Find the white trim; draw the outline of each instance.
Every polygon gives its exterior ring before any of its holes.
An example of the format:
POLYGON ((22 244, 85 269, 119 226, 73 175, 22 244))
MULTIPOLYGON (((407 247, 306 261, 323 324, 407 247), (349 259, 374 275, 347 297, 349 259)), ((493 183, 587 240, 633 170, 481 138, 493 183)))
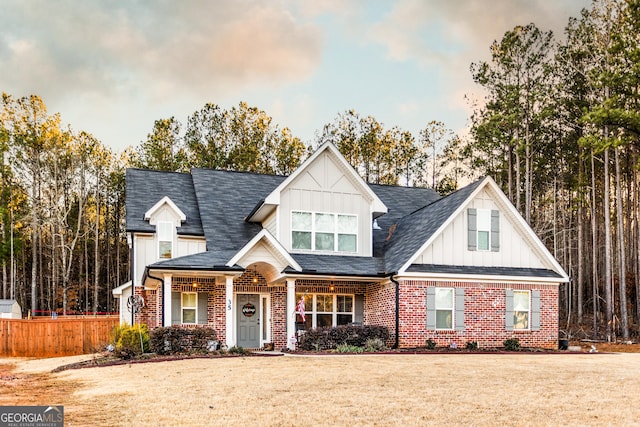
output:
POLYGON ((515 303, 515 293, 528 293, 528 310, 526 311, 527 315, 527 328, 516 328, 515 318, 513 324, 513 331, 531 331, 531 323, 532 301, 532 295, 531 290, 513 289, 513 309, 512 313, 515 317, 516 310, 515 303))
POLYGON ((161 208, 164 204, 168 204, 171 209, 179 216, 181 222, 186 222, 186 216, 182 210, 178 208, 178 206, 167 196, 165 196, 160 200, 152 207, 145 213, 144 219, 149 220, 156 211, 161 208))
POLYGON ((260 326, 260 346, 263 347, 265 343, 272 342, 272 325, 271 302, 271 298, 269 293, 260 293, 260 326), (266 336, 263 336, 263 331, 266 327, 266 336), (267 305, 263 307, 263 301, 267 305))
MULTIPOLYGON (((280 206, 280 196, 282 191, 294 180, 306 170, 308 166, 312 164, 323 152, 329 150, 340 163, 343 169, 348 172, 353 180, 357 182, 361 189, 372 201, 370 207, 370 213, 384 214, 388 212, 388 208, 384 204, 367 184, 359 175, 355 170, 346 160, 332 142, 327 142, 322 145, 308 158, 290 175, 265 198, 263 205, 280 206)), ((260 206, 259 212, 262 208, 260 206)))
POLYGON ((132 286, 132 281, 129 281, 113 289, 112 290, 112 294, 114 298, 119 298, 121 297, 124 290, 132 286))
MULTIPOLYGON (((511 216, 516 222, 515 226, 526 234, 526 235, 535 246, 531 249, 537 249, 544 259, 552 266, 554 271, 562 276, 561 278, 534 278, 534 281, 549 282, 558 282, 565 283, 569 282, 569 276, 522 217, 491 177, 486 177, 478 186, 456 210, 407 261, 398 271, 399 275, 405 274, 406 271, 419 255, 423 253, 426 248, 430 246, 433 242, 468 206, 475 197, 488 186, 494 193, 497 197, 496 203, 509 212, 511 216)), ((490 276, 477 276, 480 277, 492 277, 490 276)), ((525 278, 521 278, 520 281, 525 280, 525 278)))
POLYGON ((235 309, 234 310, 235 300, 233 290, 233 276, 225 276, 225 315, 225 324, 226 328, 225 339, 225 343, 228 349, 234 346, 236 342, 235 333, 235 323, 234 319, 235 309))
POLYGON ((247 254, 264 238, 286 261, 289 265, 297 271, 302 271, 302 268, 286 250, 282 244, 266 229, 263 229, 255 236, 236 253, 226 264, 227 267, 232 267, 235 265, 247 254))
POLYGON ((534 283, 553 284, 558 285, 563 282, 562 278, 555 277, 521 276, 491 275, 469 274, 435 273, 420 273, 406 272, 396 276, 397 279, 421 280, 428 281, 464 282, 467 283, 503 283, 508 284, 519 283, 534 283))
POLYGON ((180 315, 181 325, 198 325, 198 291, 181 291, 180 294, 180 315), (185 323, 183 314, 185 307, 183 301, 183 297, 188 294, 189 295, 195 295, 195 307, 187 307, 190 311, 192 308, 195 312, 194 321, 195 322, 185 323))
POLYGON ((455 331, 456 329, 455 321, 456 309, 456 296, 454 287, 440 286, 435 286, 434 303, 435 325, 435 331, 455 331), (446 308, 438 308, 437 302, 437 298, 438 290, 446 290, 451 292, 452 300, 452 304, 450 309, 446 308), (438 310, 450 312, 451 316, 451 327, 447 328, 438 328, 437 323, 438 322, 437 315, 438 310))

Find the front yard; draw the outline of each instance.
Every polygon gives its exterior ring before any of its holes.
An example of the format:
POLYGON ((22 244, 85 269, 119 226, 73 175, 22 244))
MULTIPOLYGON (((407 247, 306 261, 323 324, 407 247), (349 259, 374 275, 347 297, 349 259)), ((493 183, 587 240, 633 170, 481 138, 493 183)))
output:
POLYGON ((640 419, 640 354, 433 354, 238 357, 185 360, 69 370, 53 374, 51 369, 78 359, 13 360, 0 358, 0 405, 64 405, 66 425, 110 426, 115 425, 166 426, 249 425, 281 426, 314 425, 388 426, 393 425, 629 425, 640 419))

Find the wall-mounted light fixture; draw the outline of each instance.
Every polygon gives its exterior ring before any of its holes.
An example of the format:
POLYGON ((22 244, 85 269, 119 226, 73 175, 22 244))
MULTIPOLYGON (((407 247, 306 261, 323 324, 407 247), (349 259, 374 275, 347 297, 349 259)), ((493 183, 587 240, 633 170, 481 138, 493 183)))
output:
POLYGON ((333 282, 330 282, 330 283, 329 289, 332 293, 335 289, 333 282))
POLYGON ((197 281, 194 280, 192 284, 193 289, 194 288, 198 288, 199 285, 197 281))
POLYGON ((259 280, 256 267, 254 265, 254 272, 252 280, 252 283, 257 284, 259 280))

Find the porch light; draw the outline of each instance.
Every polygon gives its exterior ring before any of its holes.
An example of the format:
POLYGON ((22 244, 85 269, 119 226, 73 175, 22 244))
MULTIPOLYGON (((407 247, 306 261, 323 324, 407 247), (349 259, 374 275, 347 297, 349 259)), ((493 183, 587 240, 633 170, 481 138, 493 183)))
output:
POLYGON ((192 286, 194 288, 198 288, 198 283, 197 281, 193 281, 192 286))
POLYGON ((333 282, 331 282, 330 285, 329 289, 332 293, 333 292, 335 288, 333 282))
POLYGON ((254 274, 252 279, 252 283, 257 284, 259 280, 257 273, 257 270, 254 266, 254 274))

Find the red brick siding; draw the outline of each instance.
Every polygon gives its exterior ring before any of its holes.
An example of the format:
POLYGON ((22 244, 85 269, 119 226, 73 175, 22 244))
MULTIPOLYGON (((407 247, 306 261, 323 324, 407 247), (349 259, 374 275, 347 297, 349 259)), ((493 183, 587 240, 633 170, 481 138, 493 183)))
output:
POLYGON ((435 341, 438 346, 449 346, 453 344, 463 348, 468 342, 476 341, 481 348, 489 348, 502 347, 504 340, 517 337, 523 347, 547 348, 552 349, 557 348, 558 332, 558 287, 554 285, 528 284, 496 284, 452 282, 431 282, 412 280, 402 280, 400 288, 400 347, 411 347, 424 346, 428 339, 435 341), (448 287, 463 287, 465 291, 465 327, 463 331, 448 331, 426 330, 426 289, 433 286, 448 287), (540 331, 507 331, 505 325, 506 307, 506 289, 523 290, 539 290, 541 298, 540 331))

